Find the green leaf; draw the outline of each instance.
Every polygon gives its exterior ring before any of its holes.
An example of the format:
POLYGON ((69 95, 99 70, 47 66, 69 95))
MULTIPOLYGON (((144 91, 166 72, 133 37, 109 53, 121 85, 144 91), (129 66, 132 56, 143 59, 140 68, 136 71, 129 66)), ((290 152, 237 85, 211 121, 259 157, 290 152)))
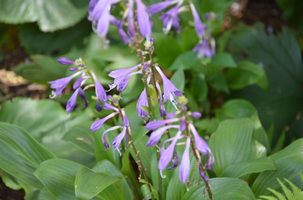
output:
MULTIPOLYGON (((213 199, 236 200, 234 199, 249 200, 255 200, 255 197, 253 193, 246 182, 243 181, 235 178, 214 178, 209 180, 209 182, 213 196, 213 199)), ((206 200, 210 198, 208 196, 206 192, 205 197, 201 196, 204 192, 204 187, 205 189, 204 183, 194 185, 185 195, 182 200, 206 200)))
POLYGON ((153 33, 152 37, 154 38, 155 42, 154 44, 155 48, 155 52, 158 59, 158 61, 161 65, 161 67, 168 68, 169 68, 174 61, 177 56, 182 53, 181 47, 179 45, 173 37, 159 33, 153 33))
POLYGON ((95 141, 92 133, 89 128, 93 122, 84 122, 74 126, 69 130, 66 132, 62 139, 66 141, 70 141, 71 142, 82 150, 90 154, 94 155, 95 149, 94 151, 95 145, 95 141))
POLYGON ((245 100, 241 99, 234 99, 227 101, 222 107, 216 110, 216 117, 220 122, 225 120, 228 119, 246 118, 250 118, 257 122, 258 120, 258 116, 256 111, 253 105, 249 102, 245 100))
POLYGON ((185 81, 185 76, 184 72, 182 68, 179 68, 170 79, 171 81, 176 87, 178 89, 181 91, 184 89, 185 81))
POLYGON ((280 185, 276 180, 278 178, 285 184, 284 178, 286 178, 299 188, 303 188, 303 184, 300 178, 299 173, 303 173, 303 168, 302 164, 303 160, 302 156, 303 148, 303 139, 299 139, 294 142, 288 146, 284 149, 270 156, 270 158, 275 162, 277 169, 274 171, 266 171, 261 173, 257 178, 252 186, 252 189, 257 197, 261 195, 268 195, 271 193, 265 188, 270 188, 279 192, 282 192, 280 185))
POLYGON ((264 157, 254 160, 244 161, 236 163, 231 165, 225 169, 221 176, 226 177, 232 177, 239 178, 245 175, 253 173, 257 173, 262 172, 268 170, 276 170, 276 168, 275 164, 271 159, 266 157, 264 157))
POLYGON ((49 85, 48 81, 52 81, 57 79, 62 78, 65 76, 65 72, 68 68, 57 62, 57 60, 48 56, 38 55, 34 55, 30 57, 33 61, 33 62, 26 63, 24 64, 20 64, 16 67, 13 68, 14 72, 30 81, 46 85, 50 86, 49 85))
POLYGON ((237 65, 234 60, 231 54, 223 52, 222 53, 218 53, 213 56, 211 64, 212 63, 214 65, 218 65, 226 67, 231 67, 229 68, 237 67, 237 65))
POLYGON ((96 173, 89 169, 85 167, 81 167, 76 176, 75 183, 75 194, 77 199, 90 199, 94 197, 106 188, 111 185, 120 180, 120 178, 113 176, 109 176, 105 174, 101 173, 96 173))
POLYGON ((148 130, 144 127, 146 126, 142 126, 137 132, 132 133, 132 139, 134 144, 136 144, 139 140, 140 142, 141 138, 145 136, 148 132, 148 130))
POLYGON ((228 94, 229 94, 229 90, 227 82, 225 77, 224 74, 220 73, 215 73, 217 74, 209 75, 207 78, 207 82, 208 82, 210 86, 219 91, 223 91, 228 94))
MULTIPOLYGON (((303 74, 301 50, 295 35, 290 29, 285 29, 278 35, 268 35, 263 25, 260 24, 255 26, 253 30, 248 30, 242 31, 232 37, 234 37, 230 44, 229 49, 237 60, 249 60, 256 63, 264 69, 268 77, 270 89, 266 91, 257 86, 249 86, 242 90, 233 91, 232 96, 234 98, 244 98, 251 102, 256 107, 262 124, 266 130, 273 124, 274 128, 273 146, 275 145, 279 137, 286 126, 290 126, 293 122, 298 113, 302 111, 303 107, 303 90, 301 86, 303 78, 303 74)), ((286 143, 290 143, 289 139, 286 143)), ((286 137, 290 139, 292 137, 286 137)))
POLYGON ((0 151, 2 152, 0 155, 0 168, 17 179, 29 185, 38 189, 42 189, 42 185, 40 181, 33 175, 33 173, 40 163, 46 160, 51 159, 56 157, 41 145, 26 132, 20 128, 16 126, 6 123, 0 122, 0 151))
POLYGON ((50 1, 32 0, 21 0, 11 1, 1 0, 0 2, 1 12, 0 17, 0 21, 7 23, 17 24, 20 23, 32 22, 37 21, 39 26, 42 31, 47 32, 51 32, 60 29, 66 28, 75 24, 81 20, 86 14, 87 10, 87 5, 88 1, 74 0, 67 0, 63 1, 57 0, 50 1))
MULTIPOLYGON (((260 144, 256 144, 253 134, 254 130, 254 125, 251 119, 236 119, 234 120, 225 120, 219 124, 218 128, 212 135, 209 142, 209 146, 212 151, 216 161, 213 168, 217 176, 221 176, 225 170, 233 164, 237 163, 256 159, 262 157, 266 154, 266 148, 260 144)), ((232 176, 237 176, 236 174, 232 176)))
POLYGON ((238 67, 229 69, 227 73, 227 80, 230 88, 233 89, 240 89, 249 85, 255 84, 256 83, 260 85, 263 89, 269 89, 269 85, 265 71, 259 66, 249 61, 240 61, 242 62, 238 62, 238 67))
POLYGON ((34 173, 34 174, 43 184, 46 188, 56 199, 61 200, 65 199, 76 200, 74 193, 74 186, 75 178, 77 173, 81 167, 81 165, 77 163, 68 160, 62 159, 52 159, 44 162, 40 164, 40 165, 34 173))
POLYGON ((176 70, 180 68, 184 68, 182 69, 186 70, 190 69, 194 67, 198 67, 199 63, 199 61, 195 52, 191 51, 188 51, 184 53, 179 55, 174 61, 172 65, 170 66, 169 70, 176 70))
POLYGON ((131 54, 131 52, 129 48, 124 46, 125 45, 121 46, 115 45, 116 46, 111 46, 107 49, 94 51, 94 53, 90 56, 88 57, 96 59, 101 59, 105 61, 112 62, 114 62, 120 60, 124 60, 126 56, 132 55, 131 54))
POLYGON ((190 87, 190 92, 200 101, 202 101, 206 99, 207 98, 208 90, 208 89, 204 74, 198 74, 192 79, 190 87))
POLYGON ((186 51, 191 50, 196 46, 199 41, 199 38, 198 38, 196 33, 194 29, 185 29, 180 33, 181 35, 182 41, 182 45, 183 51, 186 51))

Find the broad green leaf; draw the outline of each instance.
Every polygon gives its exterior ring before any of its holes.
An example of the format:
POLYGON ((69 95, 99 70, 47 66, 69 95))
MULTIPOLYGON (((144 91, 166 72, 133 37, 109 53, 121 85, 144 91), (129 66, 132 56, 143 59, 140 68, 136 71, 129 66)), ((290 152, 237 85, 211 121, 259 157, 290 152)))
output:
POLYGON ((34 0, 19 0, 11 1, 1 0, 0 5, 1 9, 0 20, 6 23, 10 23, 14 24, 37 21, 39 26, 42 31, 47 32, 51 32, 60 29, 66 28, 75 24, 81 20, 86 14, 88 1, 74 0, 54 0, 50 1, 34 0))
POLYGON ((0 155, 0 168, 15 178, 29 185, 38 189, 42 189, 43 187, 41 183, 33 174, 33 173, 39 165, 41 163, 46 160, 51 159, 56 157, 41 145, 26 132, 22 129, 16 126, 6 123, 0 122, 0 151, 2 152, 0 155))
POLYGON ((218 65, 226 67, 228 67, 232 68, 237 67, 237 65, 234 60, 231 54, 222 52, 223 53, 219 53, 215 54, 213 58, 212 57, 212 62, 210 62, 214 65, 218 65))
POLYGON ((199 101, 202 101, 206 99, 206 97, 207 99, 208 89, 204 74, 199 74, 195 76, 194 76, 191 82, 190 86, 190 90, 193 96, 197 98, 198 98, 199 101))
POLYGON ((94 155, 95 151, 94 149, 95 147, 95 141, 92 133, 90 129, 90 127, 93 122, 84 122, 74 126, 66 132, 62 139, 66 141, 70 141, 71 142, 82 150, 90 154, 94 155))
POLYGON ((227 73, 227 80, 230 88, 233 89, 240 89, 246 86, 251 85, 256 83, 260 83, 260 86, 264 89, 269 89, 269 85, 265 71, 259 66, 252 62, 248 61, 240 61, 242 62, 238 62, 238 67, 229 69, 227 73))
POLYGON ((66 70, 69 68, 57 62, 57 60, 48 56, 38 55, 34 55, 30 57, 33 61, 33 62, 19 64, 18 66, 13 69, 17 74, 29 80, 30 81, 50 86, 48 82, 49 81, 53 81, 60 78, 63 78, 66 70))
POLYGON ((196 33, 194 29, 185 29, 180 33, 181 35, 182 41, 182 45, 183 51, 185 51, 192 50, 195 46, 196 45, 198 44, 199 40, 199 38, 198 38, 196 33))
POLYGON ((228 94, 229 94, 229 90, 227 82, 225 76, 221 73, 218 73, 211 75, 207 77, 207 81, 210 86, 215 89, 219 91, 223 91, 228 94))
POLYGON ((74 188, 74 184, 77 173, 81 167, 81 165, 77 163, 68 160, 62 159, 52 159, 44 162, 40 164, 40 165, 34 173, 34 174, 43 184, 48 191, 58 200, 64 200, 68 199, 71 200, 75 199, 76 200, 74 188))
POLYGON ((249 102, 245 100, 241 99, 233 99, 228 101, 222 106, 222 107, 216 110, 216 117, 220 122, 225 120, 228 119, 246 118, 250 118, 254 120, 257 124, 258 120, 258 116, 256 111, 253 105, 249 102))
POLYGON ((218 127, 218 123, 216 119, 217 118, 213 118, 209 119, 203 119, 198 121, 194 123, 195 127, 199 129, 204 131, 205 133, 205 134, 209 135, 213 133, 217 128, 218 127))
POLYGON ((169 70, 176 70, 180 68, 186 70, 190 69, 194 67, 198 67, 199 63, 196 53, 192 51, 188 51, 184 53, 179 55, 175 60, 171 66, 170 66, 169 70))
MULTIPOLYGON (((255 200, 254 194, 253 193, 246 182, 243 181, 235 178, 214 178, 209 181, 211 188, 210 188, 212 192, 213 196, 214 199, 227 200, 233 200, 237 199, 246 200, 255 200)), ((202 196, 205 186, 204 188, 204 183, 200 183, 200 184, 201 185, 197 184, 191 188, 190 189, 185 195, 182 200, 205 200, 209 199, 209 198, 206 191, 205 196, 205 197, 202 196)))
POLYGON ((134 144, 135 144, 140 140, 141 140, 142 137, 148 133, 148 130, 144 127, 146 126, 142 126, 142 128, 141 126, 137 132, 132 133, 132 139, 134 144))
MULTIPOLYGON (((229 49, 233 54, 237 61, 244 60, 249 60, 256 63, 264 69, 268 77, 270 89, 266 91, 255 85, 249 86, 242 90, 233 91, 232 96, 234 98, 244 98, 251 102, 256 107, 262 124, 266 130, 273 124, 274 128, 273 146, 275 145, 284 128, 291 125, 298 114, 303 108, 303 90, 301 86, 303 78, 303 74, 301 50, 295 35, 290 29, 285 29, 278 35, 268 35, 266 32, 264 26, 259 25, 254 26, 253 30, 244 30, 233 36, 234 37, 230 44, 229 49)), ((289 143, 291 139, 286 142, 289 143)))
POLYGON ((287 179, 295 185, 301 189, 303 186, 302 180, 300 179, 300 175, 303 171, 303 167, 302 164, 303 160, 302 156, 303 148, 302 150, 303 143, 303 139, 299 139, 294 142, 288 146, 284 149, 270 156, 270 158, 275 162, 277 170, 273 171, 266 171, 261 173, 255 181, 252 187, 252 189, 257 197, 261 195, 268 195, 271 193, 265 188, 270 188, 279 192, 282 192, 282 189, 279 183, 276 179, 279 178, 282 183, 286 183, 284 179, 285 178, 287 179))
POLYGON ((160 62, 161 67, 167 68, 171 66, 177 56, 182 53, 181 47, 179 45, 174 38, 168 35, 164 35, 163 33, 153 33, 152 37, 154 38, 155 42, 154 44, 155 48, 155 52, 158 59, 159 64, 160 62))
POLYGON ((139 58, 134 55, 129 55, 127 56, 126 56, 122 59, 115 60, 115 61, 106 66, 106 70, 112 71, 113 70, 124 68, 127 68, 135 66, 139 64, 140 64, 139 58))
MULTIPOLYGON (((26 24, 18 26, 20 42, 25 49, 27 53, 31 55, 36 54, 61 55, 67 53, 74 48, 84 48, 86 44, 85 38, 91 31, 91 23, 86 18, 79 23, 74 26, 64 30, 57 31, 53 33, 46 33, 41 31, 36 23, 26 24)), ((71 59, 75 59, 79 57, 75 57, 71 59)), ((65 68, 62 66, 61 64, 61 68, 65 68)))
POLYGON ((225 120, 219 124, 218 128, 212 135, 209 142, 209 146, 212 151, 216 161, 213 168, 217 176, 221 176, 226 169, 233 164, 237 163, 256 159, 262 157, 266 154, 266 148, 259 143, 255 142, 253 133, 254 131, 254 125, 251 119, 241 119, 229 120, 225 120))
POLYGON ((266 157, 263 157, 258 159, 240 162, 230 165, 229 167, 225 169, 221 176, 224 177, 232 177, 239 178, 245 175, 253 173, 257 173, 262 172, 268 170, 276 170, 276 168, 275 164, 271 159, 266 157))
POLYGON ((94 197, 102 191, 109 186, 113 184, 117 181, 121 179, 120 178, 113 176, 109 176, 106 174, 100 173, 96 173, 89 169, 85 167, 81 167, 76 176, 75 183, 75 194, 77 199, 90 199, 94 197))

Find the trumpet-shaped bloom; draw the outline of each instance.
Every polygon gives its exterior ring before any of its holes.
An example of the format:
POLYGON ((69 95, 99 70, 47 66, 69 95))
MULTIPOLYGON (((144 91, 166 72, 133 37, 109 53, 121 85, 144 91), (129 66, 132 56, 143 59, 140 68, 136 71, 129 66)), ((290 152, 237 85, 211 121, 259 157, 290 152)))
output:
POLYGON ((77 88, 79 89, 79 93, 78 93, 80 97, 84 102, 84 108, 88 107, 87 106, 87 101, 84 91, 80 88, 82 87, 77 88))
POLYGON ((142 2, 141 0, 136 0, 137 6, 137 19, 139 30, 142 36, 148 39, 150 38, 152 32, 151 30, 151 26, 148 13, 147 12, 146 7, 142 2))
POLYGON ((177 103, 175 101, 175 96, 182 96, 182 92, 176 88, 172 82, 166 77, 159 67, 155 65, 156 70, 157 70, 161 77, 163 81, 163 88, 164 92, 163 97, 164 101, 162 102, 166 102, 169 99, 173 104, 177 103))
POLYGON ((83 79, 83 76, 79 76, 81 77, 75 81, 73 85, 73 88, 74 90, 80 87, 83 79))
POLYGON ((199 58, 203 58, 205 57, 212 58, 212 57, 215 53, 215 52, 214 48, 211 48, 207 40, 202 40, 194 47, 193 52, 197 52, 198 59, 199 58))
POLYGON ((166 116, 167 114, 164 106, 162 100, 162 94, 161 89, 157 81, 156 83, 156 87, 158 91, 160 97, 159 106, 160 114, 162 118, 166 116))
POLYGON ((58 79, 56 79, 58 80, 47 82, 51 84, 51 88, 56 90, 55 94, 58 96, 62 96, 61 95, 63 91, 72 79, 81 74, 83 72, 78 72, 70 76, 64 78, 58 79))
POLYGON ((160 140, 165 131, 171 128, 175 128, 179 129, 179 125, 167 125, 169 126, 165 126, 158 129, 156 131, 152 132, 147 143, 146 142, 146 146, 152 146, 157 144, 160 140))
POLYGON ((189 153, 190 141, 190 137, 187 137, 186 144, 186 146, 183 154, 182 157, 180 165, 179 174, 180 179, 183 184, 184 184, 188 181, 190 170, 190 162, 189 153))
POLYGON ((146 129, 149 130, 153 130, 159 128, 159 127, 168 123, 176 122, 182 120, 178 118, 173 118, 171 119, 162 120, 152 121, 146 124, 146 129))
POLYGON ((171 27, 175 27, 173 28, 177 31, 181 30, 180 29, 180 20, 178 16, 179 12, 178 11, 180 7, 180 4, 177 4, 176 6, 172 8, 162 15, 162 16, 158 19, 163 20, 163 30, 164 34, 167 34, 171 28, 171 27))
POLYGON ((105 102, 107 101, 107 96, 105 90, 98 80, 97 79, 95 74, 93 73, 95 72, 91 72, 92 75, 95 83, 95 92, 97 100, 97 103, 95 107, 98 112, 100 112, 102 108, 99 103, 99 100, 104 103, 105 102))
POLYGON ((134 0, 129 0, 129 9, 127 21, 127 31, 130 37, 130 38, 134 38, 136 35, 136 30, 135 26, 134 13, 133 8, 134 4, 134 0))
POLYGON ((148 101, 146 93, 146 89, 144 89, 141 94, 137 102, 137 105, 136 105, 138 116, 142 117, 145 120, 148 115, 148 112, 143 109, 142 110, 142 106, 144 106, 148 107, 148 101))
POLYGON ((172 169, 177 167, 178 165, 178 156, 176 151, 174 151, 174 156, 173 165, 168 168, 168 169, 172 169))
POLYGON ((175 147, 176 143, 179 138, 181 134, 181 131, 178 131, 176 134, 176 135, 173 139, 171 143, 161 154, 158 166, 159 169, 163 171, 168 165, 171 162, 175 147))
POLYGON ((156 3, 148 7, 148 11, 153 15, 160 12, 168 7, 177 3, 179 1, 166 1, 162 2, 156 3))
POLYGON ((63 57, 62 57, 57 60, 60 64, 68 65, 75 64, 75 62, 63 57))
POLYGON ((195 25, 196 32, 199 37, 202 38, 202 35, 203 37, 205 33, 205 29, 208 27, 204 25, 203 24, 196 10, 194 5, 192 4, 194 3, 190 3, 190 5, 192 12, 195 25))
POLYGON ((106 121, 114 116, 120 112, 115 112, 113 113, 112 113, 109 115, 101 119, 96 121, 92 124, 90 128, 92 131, 96 131, 100 129, 104 123, 106 121))
POLYGON ((76 104, 77 97, 79 92, 79 88, 76 90, 75 91, 68 101, 66 105, 66 109, 67 113, 71 113, 74 109, 76 104))
POLYGON ((117 150, 119 147, 122 141, 125 136, 126 132, 126 127, 123 127, 123 129, 121 133, 115 138, 112 144, 113 145, 115 150, 117 150))

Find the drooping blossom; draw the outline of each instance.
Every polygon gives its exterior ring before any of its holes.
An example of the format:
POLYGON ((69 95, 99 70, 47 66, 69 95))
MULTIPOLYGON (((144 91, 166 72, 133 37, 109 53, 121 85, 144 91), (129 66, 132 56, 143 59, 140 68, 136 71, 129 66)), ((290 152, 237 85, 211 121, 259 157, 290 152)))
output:
POLYGON ((190 160, 189 155, 190 141, 190 137, 187 137, 185 150, 184 150, 181 161, 180 165, 179 174, 180 179, 183 184, 184 184, 188 181, 190 170, 190 160))
POLYGON ((57 61, 61 64, 65 65, 69 65, 74 64, 75 66, 75 62, 63 57, 60 58, 59 57, 57 61))
POLYGON ((169 1, 165 1, 157 3, 154 4, 148 7, 148 11, 153 15, 160 12, 165 9, 179 2, 180 1, 171 0, 169 1))
POLYGON ((202 39, 202 38, 205 34, 205 29, 208 27, 204 25, 201 20, 196 10, 194 5, 192 4, 194 3, 190 3, 190 5, 192 12, 195 25, 196 32, 200 39, 202 39))
POLYGON ((66 111, 67 113, 71 113, 74 109, 76 104, 77 97, 79 92, 79 88, 76 90, 75 91, 68 101, 66 105, 66 111))
POLYGON ((143 4, 141 0, 136 0, 137 8, 137 19, 139 30, 142 36, 146 38, 148 41, 150 38, 152 33, 152 29, 148 13, 147 14, 147 9, 145 5, 143 4))
POLYGON ((162 118, 166 116, 167 114, 165 108, 163 104, 162 98, 162 94, 160 86, 157 81, 156 84, 156 88, 158 91, 160 98, 159 102, 159 106, 160 114, 162 118))
POLYGON ((175 96, 182 96, 182 92, 176 88, 172 82, 168 79, 157 65, 155 65, 156 70, 157 70, 161 77, 163 82, 163 89, 164 93, 163 96, 163 100, 164 104, 167 100, 170 100, 176 108, 175 103, 176 105, 175 96))
POLYGON ((148 112, 143 109, 142 106, 148 107, 148 101, 146 93, 146 89, 144 89, 138 99, 136 107, 137 108, 138 116, 142 117, 145 120, 148 116, 148 112))
POLYGON ((180 20, 178 16, 179 12, 180 4, 177 4, 176 6, 170 9, 159 18, 159 19, 163 21, 163 30, 164 34, 168 34, 169 30, 170 32, 171 27, 175 27, 174 28, 177 33, 180 29, 180 20))
POLYGON ((99 102, 99 100, 104 103, 105 102, 107 101, 107 96, 104 88, 103 87, 97 79, 96 75, 93 73, 95 72, 91 72, 93 78, 95 83, 95 89, 96 99, 97 103, 95 107, 98 112, 100 112, 102 108, 99 102))
POLYGON ((212 58, 215 53, 215 49, 214 45, 210 46, 207 40, 202 40, 194 47, 193 52, 197 52, 197 57, 200 58, 209 57, 207 58, 212 58))
POLYGON ((131 39, 135 38, 136 34, 136 30, 134 16, 134 0, 129 0, 128 3, 129 3, 128 7, 129 11, 128 9, 127 25, 127 29, 128 35, 129 35, 131 39))

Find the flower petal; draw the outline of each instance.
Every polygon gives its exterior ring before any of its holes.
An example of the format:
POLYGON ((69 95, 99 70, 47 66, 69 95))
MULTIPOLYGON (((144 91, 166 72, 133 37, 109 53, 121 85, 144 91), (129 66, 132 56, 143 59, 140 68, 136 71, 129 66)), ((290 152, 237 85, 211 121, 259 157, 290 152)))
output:
POLYGON ((152 132, 148 141, 146 144, 146 146, 152 146, 158 143, 160 140, 165 131, 171 128, 175 128, 179 129, 179 125, 171 125, 167 126, 160 128, 153 132, 152 132))
POLYGON ((179 176, 182 183, 185 184, 188 180, 190 169, 190 162, 189 153, 190 141, 190 137, 187 137, 185 150, 184 151, 180 165, 179 176))
POLYGON ((120 112, 115 112, 113 113, 112 113, 109 115, 101 119, 96 121, 92 124, 90 128, 92 131, 96 131, 100 129, 104 123, 106 121, 114 116, 120 112))

